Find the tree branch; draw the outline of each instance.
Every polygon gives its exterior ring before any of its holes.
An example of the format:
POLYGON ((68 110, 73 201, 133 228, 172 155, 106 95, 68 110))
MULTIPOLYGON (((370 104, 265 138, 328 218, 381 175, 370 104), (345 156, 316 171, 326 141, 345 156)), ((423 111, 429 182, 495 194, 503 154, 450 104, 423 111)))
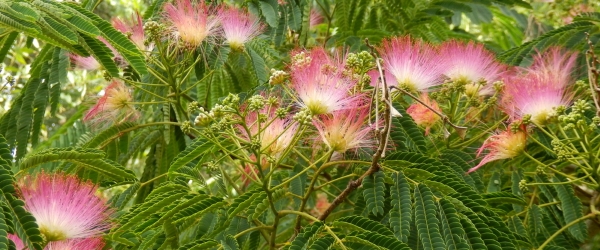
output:
MULTIPOLYGON (((365 178, 380 170, 379 162, 383 155, 387 147, 391 123, 391 100, 386 82, 385 81, 384 73, 379 58, 375 55, 374 55, 379 73, 381 86, 378 85, 376 88, 380 88, 382 91, 383 103, 385 104, 384 113, 384 125, 382 129, 375 129, 379 140, 379 145, 373 157, 370 168, 356 180, 350 181, 347 186, 333 201, 318 219, 322 221, 326 220, 326 219, 336 207, 340 205, 348 196, 351 193, 360 186, 365 178)), ((374 48, 366 41, 367 46, 371 48, 373 54, 374 48)), ((375 101, 378 102, 379 95, 375 95, 375 101)))

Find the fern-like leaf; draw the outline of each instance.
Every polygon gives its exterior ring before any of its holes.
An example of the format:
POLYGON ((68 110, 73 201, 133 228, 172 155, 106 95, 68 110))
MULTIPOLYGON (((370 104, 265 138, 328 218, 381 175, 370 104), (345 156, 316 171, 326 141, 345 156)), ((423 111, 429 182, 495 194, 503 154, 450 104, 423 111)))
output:
POLYGON ((180 223, 191 218, 199 217, 203 214, 214 210, 222 207, 226 204, 221 197, 209 197, 193 205, 179 211, 173 217, 173 223, 180 223))
POLYGON ((205 152, 213 147, 213 143, 205 139, 199 138, 193 142, 183 151, 177 155, 177 156, 170 165, 168 171, 170 176, 181 167, 197 158, 204 156, 205 152))
POLYGON ((302 232, 293 240, 287 250, 298 250, 307 249, 310 242, 319 232, 323 225, 324 224, 320 222, 316 222, 311 225, 304 228, 302 232))
POLYGON ((391 230, 380 223, 361 216, 348 216, 339 219, 334 222, 334 225, 345 225, 345 227, 355 227, 356 230, 361 231, 369 231, 376 232, 379 234, 387 236, 394 237, 394 233, 391 230))
POLYGON ((428 187, 424 185, 418 185, 415 189, 414 193, 415 197, 415 217, 416 227, 420 238, 425 249, 446 249, 446 247, 439 230, 439 221, 436 214, 437 214, 433 195, 428 187))
MULTIPOLYGON (((581 202, 574 193, 573 187, 570 185, 553 185, 553 186, 557 193, 558 197, 561 202, 561 209, 562 207, 565 223, 569 223, 582 217, 583 217, 583 208, 581 202)), ((584 221, 580 221, 580 222, 568 228, 568 230, 578 241, 582 242, 587 239, 587 227, 584 221)), ((554 177, 553 182, 564 182, 565 180, 558 177, 554 177)))
POLYGON ((407 242, 410 234, 410 222, 412 219, 412 212, 411 191, 408 182, 402 172, 393 173, 392 177, 394 181, 394 184, 391 189, 391 195, 393 208, 390 212, 390 225, 393 229, 396 237, 403 242, 407 242))
POLYGON ((380 171, 374 173, 370 176, 366 177, 363 182, 363 193, 365 198, 367 202, 367 209, 375 215, 384 214, 385 185, 384 181, 385 175, 380 171))

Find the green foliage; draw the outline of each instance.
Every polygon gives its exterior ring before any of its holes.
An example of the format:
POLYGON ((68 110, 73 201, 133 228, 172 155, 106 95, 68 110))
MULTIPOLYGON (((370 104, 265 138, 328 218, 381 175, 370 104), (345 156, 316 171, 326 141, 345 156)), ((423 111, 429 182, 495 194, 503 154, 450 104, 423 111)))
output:
MULTIPOLYGON (((581 84, 573 87, 590 106, 557 110, 555 122, 542 127, 529 124, 525 155, 498 161, 474 173, 466 174, 486 151, 474 152, 494 130, 507 124, 495 102, 501 95, 465 99, 464 85, 447 81, 431 93, 449 117, 432 127, 433 133, 426 135, 406 109, 415 101, 396 91, 392 100, 383 100, 368 82, 374 63, 363 61, 364 69, 357 70, 341 52, 316 66, 320 78, 339 73, 341 80, 356 83, 346 92, 360 95, 370 116, 360 128, 368 129, 369 138, 360 141, 361 149, 336 152, 321 137, 346 141, 353 136, 337 136, 318 128, 325 119, 338 114, 303 114, 304 101, 294 88, 303 64, 319 58, 294 58, 289 55, 320 45, 327 51, 362 51, 377 58, 377 46, 386 37, 408 35, 436 44, 450 39, 485 40, 508 65, 526 65, 531 54, 555 45, 581 51, 598 41, 599 13, 580 14, 573 22, 529 40, 523 18, 537 8, 519 0, 490 0, 475 2, 456 0, 407 1, 329 0, 302 1, 250 0, 238 5, 261 20, 262 34, 237 48, 228 44, 223 36, 210 37, 195 48, 179 39, 182 31, 170 26, 164 11, 165 0, 152 1, 144 14, 145 39, 140 49, 132 40, 135 35, 118 31, 95 10, 100 1, 71 2, 10 0, 0 2, 0 58, 6 63, 21 42, 36 57, 29 62, 29 72, 8 87, 9 108, 0 118, 0 248, 10 248, 8 234, 17 234, 30 249, 41 249, 45 242, 33 216, 27 212, 14 183, 23 174, 44 171, 62 171, 75 174, 98 185, 115 212, 114 225, 104 238, 109 249, 526 249, 576 249, 594 236, 585 223, 593 222, 598 186, 595 176, 598 163, 597 123, 592 103, 596 96, 581 84), (73 111, 62 105, 78 71, 70 72, 69 54, 94 57, 102 67, 102 74, 84 73, 124 83, 126 89, 106 90, 95 107, 112 114, 125 107, 134 112, 127 117, 106 117, 96 128, 80 122, 89 105, 80 105, 73 111), (402 114, 398 117, 382 117, 388 103, 402 114), (564 126, 565 115, 576 112, 578 122, 564 126), (463 138, 450 128, 456 125, 469 127, 463 138), (389 141, 383 140, 382 127, 390 123, 389 141), (459 86, 446 96, 441 96, 447 87, 459 86), (377 107, 367 100, 379 98, 377 107), (487 34, 501 26, 499 33, 487 34)), ((101 87, 94 84, 100 79, 87 80, 93 96, 101 87)))
POLYGON ((29 249, 42 249, 42 245, 43 239, 34 218, 29 212, 25 210, 23 201, 17 199, 18 195, 14 187, 16 183, 11 171, 11 167, 12 157, 7 142, 4 137, 0 136, 0 181, 1 185, 0 192, 1 196, 0 205, 2 208, 2 216, 0 217, 4 222, 0 228, 0 238, 6 239, 7 235, 9 232, 17 235, 29 249), (10 225, 5 219, 10 217, 10 225))

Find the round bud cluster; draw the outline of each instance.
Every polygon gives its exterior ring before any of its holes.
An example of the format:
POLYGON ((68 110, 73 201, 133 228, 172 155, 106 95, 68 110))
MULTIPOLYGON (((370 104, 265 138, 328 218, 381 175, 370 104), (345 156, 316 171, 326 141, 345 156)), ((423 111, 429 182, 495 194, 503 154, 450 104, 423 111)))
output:
POLYGON ((194 121, 194 125, 196 126, 203 127, 208 125, 212 122, 214 115, 211 111, 210 113, 205 112, 201 112, 195 119, 194 121))
POLYGON ((312 60, 311 57, 307 56, 305 52, 300 52, 292 57, 292 63, 293 67, 297 67, 300 68, 306 66, 310 64, 312 60))
POLYGON ((146 34, 148 34, 148 38, 152 40, 159 40, 161 36, 162 32, 164 28, 162 25, 155 21, 149 21, 145 23, 143 28, 146 34))
POLYGON ((368 52, 366 51, 362 51, 357 54, 353 53, 349 53, 347 56, 346 61, 346 67, 352 70, 361 74, 368 72, 370 70, 375 67, 375 64, 373 56, 368 52))
POLYGON ((551 145, 553 150, 557 155, 558 159, 562 160, 566 159, 567 156, 570 155, 567 145, 566 145, 559 140, 557 139, 551 141, 551 145))
POLYGON ((248 110, 253 111, 257 111, 262 109, 265 107, 267 100, 261 95, 254 95, 247 100, 248 106, 248 110))
POLYGON ((190 134, 192 131, 192 125, 190 121, 184 121, 181 125, 180 127, 183 133, 188 134, 190 134))
POLYGON ((297 121, 302 125, 307 125, 311 123, 312 121, 313 116, 311 111, 309 109, 305 108, 304 108, 301 110, 293 116, 293 119, 297 121))
POLYGON ((271 69, 271 75, 269 79, 269 84, 273 85, 277 85, 281 84, 285 82, 289 75, 289 74, 284 71, 280 70, 271 69))
POLYGON ((235 109, 240 106, 239 105, 240 99, 238 95, 237 94, 229 93, 228 96, 223 99, 222 104, 233 109, 235 109))
POLYGON ((519 181, 518 185, 521 192, 522 193, 526 193, 528 191, 527 182, 525 179, 521 179, 523 180, 519 181))
POLYGON ((276 116, 281 119, 285 118, 288 114, 289 112, 289 108, 277 108, 276 111, 276 116))
MULTIPOLYGON (((188 104, 188 113, 194 113, 200 111, 201 107, 199 103, 197 101, 193 101, 189 103, 188 104)), ((203 112, 203 109, 202 110, 203 112)))

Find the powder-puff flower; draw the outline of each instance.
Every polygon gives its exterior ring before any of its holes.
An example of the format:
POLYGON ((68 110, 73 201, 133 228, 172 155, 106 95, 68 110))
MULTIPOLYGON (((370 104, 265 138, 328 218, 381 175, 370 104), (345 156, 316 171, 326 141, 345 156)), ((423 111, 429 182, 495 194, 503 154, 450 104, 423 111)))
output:
POLYGON ((197 47, 206 39, 216 34, 219 22, 218 16, 210 14, 218 12, 206 4, 204 0, 203 0, 196 4, 192 4, 191 0, 177 0, 174 5, 170 3, 165 5, 165 14, 173 27, 175 37, 179 37, 183 42, 192 47, 197 47))
POLYGON ((530 116, 530 120, 537 125, 544 125, 550 117, 555 116, 555 109, 561 106, 567 106, 571 104, 573 98, 573 94, 570 87, 573 81, 571 75, 576 57, 573 53, 561 51, 559 48, 553 48, 535 57, 532 66, 522 76, 516 76, 505 79, 505 83, 501 102, 501 106, 505 111, 514 120, 519 120, 526 116, 530 116))
POLYGON ((420 40, 415 40, 408 36, 398 37, 383 41, 382 47, 378 49, 384 62, 384 66, 387 72, 386 79, 388 86, 396 86, 410 90, 408 91, 419 92, 428 91, 431 87, 439 85, 443 82, 443 73, 445 64, 440 61, 441 57, 433 46, 420 40))
POLYGON ((50 174, 43 172, 33 176, 27 176, 18 183, 19 195, 24 201, 26 210, 30 212, 35 218, 41 232, 48 241, 59 241, 67 239, 83 238, 87 238, 99 236, 106 230, 110 229, 111 225, 109 221, 109 217, 113 211, 106 205, 106 201, 96 196, 97 187, 90 182, 84 182, 80 180, 76 176, 59 173, 50 174))
MULTIPOLYGON (((95 70, 100 68, 101 64, 93 56, 83 57, 76 54, 71 53, 69 56, 71 60, 75 65, 77 67, 87 70, 95 70)), ((113 55, 113 59, 120 64, 123 62, 123 58, 118 52, 105 38, 101 37, 97 37, 102 43, 109 48, 113 55)))
POLYGON ((567 88, 563 87, 563 83, 551 80, 544 76, 533 74, 529 74, 519 77, 514 77, 506 80, 501 101, 501 108, 510 116, 512 120, 520 120, 526 116, 530 116, 530 120, 537 125, 545 125, 548 119, 556 115, 554 110, 561 106, 567 106, 572 102, 573 96, 571 92, 567 88))
POLYGON ((313 115, 328 114, 335 111, 345 109, 352 107, 353 103, 359 102, 363 95, 350 95, 350 91, 355 84, 352 80, 348 79, 341 74, 344 67, 341 61, 337 61, 330 58, 322 48, 316 48, 308 53, 304 52, 300 52, 292 55, 291 77, 292 83, 292 87, 295 91, 300 101, 300 105, 310 110, 313 115))
POLYGON ((70 53, 69 56, 71 60, 75 65, 76 67, 87 70, 95 70, 100 69, 101 65, 93 56, 83 57, 79 55, 70 53))
POLYGON ((313 29, 318 25, 323 23, 324 19, 323 15, 315 8, 312 8, 309 13, 309 25, 310 29, 313 29))
POLYGON ((262 26, 260 23, 258 18, 251 14, 233 7, 229 7, 220 12, 221 22, 221 26, 223 30, 223 36, 228 44, 233 50, 237 50, 243 48, 244 44, 259 35, 262 31, 262 26))
POLYGON ((349 150, 364 147, 374 147, 373 141, 371 138, 372 128, 366 125, 369 115, 369 111, 368 107, 355 105, 353 108, 337 111, 330 115, 321 115, 320 118, 313 121, 314 126, 316 127, 320 135, 321 139, 329 148, 335 152, 343 153, 349 150))
POLYGON ((93 238, 73 239, 58 241, 53 241, 48 243, 44 250, 81 250, 86 249, 90 250, 95 249, 103 249, 105 244, 102 238, 98 237, 93 238))
POLYGON ((524 150, 526 143, 527 136, 526 133, 520 130, 514 133, 509 129, 508 129, 490 137, 484 142, 477 152, 478 156, 482 154, 486 149, 488 152, 480 162, 478 165, 468 170, 467 174, 477 170, 479 168, 489 162, 497 160, 506 159, 512 158, 518 155, 524 150))
POLYGON ((131 40, 140 50, 145 51, 153 49, 150 46, 146 48, 145 41, 145 37, 143 23, 142 19, 139 13, 136 12, 132 17, 131 23, 127 23, 119 19, 113 19, 113 25, 116 29, 129 36, 131 40))
POLYGON ((96 126, 104 127, 114 123, 120 123, 126 121, 131 121, 135 120, 139 117, 139 113, 132 104, 133 98, 129 89, 121 82, 115 80, 104 90, 104 94, 92 108, 88 111, 83 120, 91 125, 96 126))
MULTIPOLYGON (((413 119, 417 125, 425 127, 425 135, 428 135, 431 127, 441 119, 439 115, 438 115, 433 111, 419 102, 416 102, 409 106, 409 107, 406 111, 413 119)), ((422 93, 420 97, 421 101, 436 111, 441 113, 441 109, 439 107, 438 103, 431 99, 429 97, 426 93, 422 93)))
POLYGON ((261 151, 266 154, 269 154, 276 157, 280 155, 285 149, 289 147, 298 128, 298 124, 293 121, 295 120, 288 118, 279 118, 276 113, 276 108, 268 106, 258 111, 249 111, 245 118, 245 123, 248 128, 250 135, 240 126, 238 129, 241 133, 242 137, 248 139, 252 138, 260 140, 261 146, 261 151))
POLYGON ((576 65, 577 53, 564 50, 559 47, 551 47, 543 53, 539 53, 533 57, 533 63, 528 69, 527 74, 535 74, 539 77, 545 78, 551 85, 557 88, 563 88, 572 83, 572 75, 575 65, 576 65))
POLYGON ((503 73, 506 71, 507 67, 496 61, 495 56, 490 51, 486 50, 482 44, 472 42, 466 43, 455 41, 449 41, 442 44, 440 51, 440 56, 446 64, 444 73, 451 81, 458 82, 465 84, 467 88, 477 87, 479 95, 489 95, 493 94, 493 83, 501 79, 503 73), (486 85, 482 86, 477 84, 481 80, 485 81, 486 85))

